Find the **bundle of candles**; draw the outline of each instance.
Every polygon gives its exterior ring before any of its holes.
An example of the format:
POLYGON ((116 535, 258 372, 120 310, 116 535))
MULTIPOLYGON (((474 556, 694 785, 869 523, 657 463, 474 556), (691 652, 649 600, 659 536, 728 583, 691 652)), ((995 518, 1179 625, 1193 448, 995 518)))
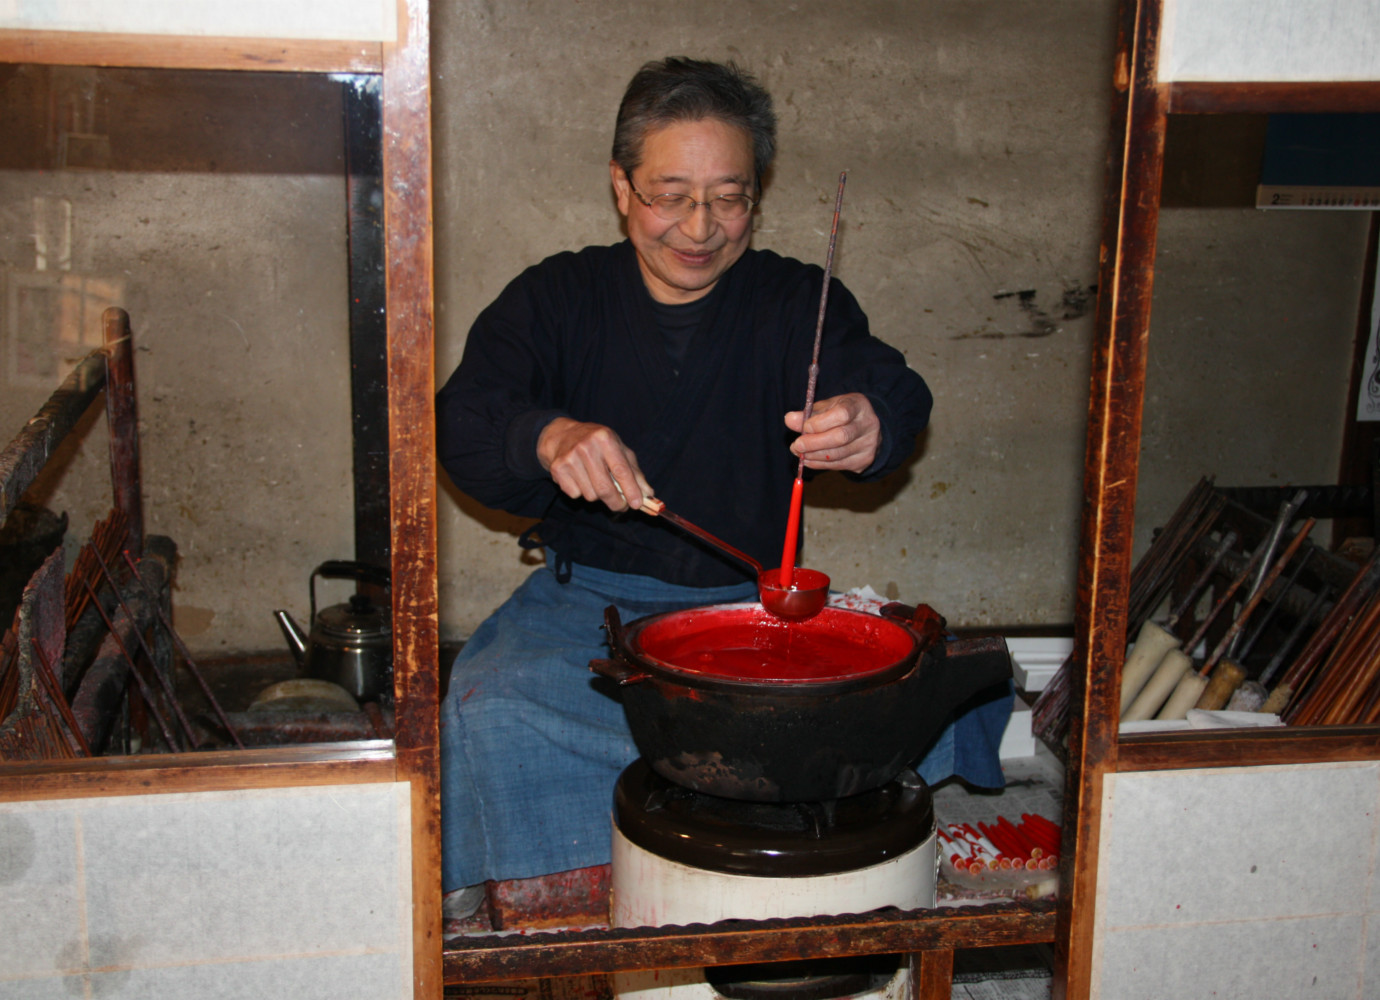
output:
POLYGON ((1049 870, 1057 867, 1060 844, 1060 829, 1053 822, 1036 814, 1024 813, 1018 825, 1004 817, 999 817, 994 824, 951 823, 937 827, 944 855, 956 871, 977 875, 989 871, 1026 871, 1049 870))
MULTIPOLYGON (((1310 501, 1310 491, 1295 490, 1269 523, 1238 502, 1226 501, 1205 479, 1190 493, 1132 571, 1127 634, 1135 637, 1121 670, 1120 709, 1122 723, 1182 720, 1191 709, 1275 714, 1289 725, 1327 725, 1380 722, 1380 550, 1362 567, 1320 548, 1309 539, 1316 520, 1299 516, 1308 505, 1322 517, 1330 516, 1327 497, 1310 501), (1162 606, 1168 613, 1151 620, 1162 606)), ((1078 651, 1074 652, 1035 704, 1033 722, 1036 733, 1052 747, 1060 747, 1067 730, 1070 673, 1078 651)))

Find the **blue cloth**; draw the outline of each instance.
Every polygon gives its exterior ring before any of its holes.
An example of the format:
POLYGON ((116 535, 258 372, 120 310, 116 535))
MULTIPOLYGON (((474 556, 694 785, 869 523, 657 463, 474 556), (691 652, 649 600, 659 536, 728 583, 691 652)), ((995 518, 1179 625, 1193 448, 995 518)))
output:
POLYGON ((707 588, 676 586, 650 577, 613 573, 576 564, 567 583, 558 583, 551 566, 536 570, 493 615, 480 626, 456 658, 440 713, 441 739, 443 882, 445 891, 489 879, 526 878, 610 861, 610 813, 613 787, 623 768, 637 758, 620 703, 588 668, 589 660, 609 655, 603 624, 604 609, 613 604, 625 623, 647 615, 702 605, 756 599, 754 584, 707 588))
POLYGON ((1000 744, 1014 704, 1014 684, 1009 680, 1004 689, 994 697, 990 689, 969 702, 956 708, 956 717, 944 729, 916 767, 922 779, 931 787, 955 775, 979 787, 1000 788, 1006 784, 1000 763, 1000 744))
MULTIPOLYGON (((637 757, 615 690, 588 670, 589 660, 609 655, 602 624, 605 607, 615 605, 625 623, 644 616, 696 606, 756 599, 754 585, 701 588, 673 585, 649 577, 614 573, 576 564, 567 583, 558 583, 551 566, 536 570, 476 632, 456 658, 440 713, 443 874, 444 891, 492 879, 526 878, 609 862, 611 850, 609 814, 613 787, 622 769, 637 757)), ((1004 784, 996 751, 1012 701, 1009 693, 970 710, 945 730, 920 768, 922 776, 932 784, 955 773, 974 783, 994 787, 1004 784)))

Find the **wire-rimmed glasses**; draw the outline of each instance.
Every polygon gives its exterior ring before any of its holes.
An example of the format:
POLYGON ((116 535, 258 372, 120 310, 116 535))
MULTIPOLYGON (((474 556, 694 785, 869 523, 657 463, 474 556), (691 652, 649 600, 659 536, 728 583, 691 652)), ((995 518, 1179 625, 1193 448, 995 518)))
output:
POLYGON ((689 217, 700 206, 707 206, 712 217, 720 222, 737 221, 748 215, 759 201, 744 193, 735 193, 719 195, 704 201, 698 201, 687 194, 665 193, 648 198, 638 191, 629 178, 629 187, 639 200, 661 219, 670 222, 679 222, 689 217))

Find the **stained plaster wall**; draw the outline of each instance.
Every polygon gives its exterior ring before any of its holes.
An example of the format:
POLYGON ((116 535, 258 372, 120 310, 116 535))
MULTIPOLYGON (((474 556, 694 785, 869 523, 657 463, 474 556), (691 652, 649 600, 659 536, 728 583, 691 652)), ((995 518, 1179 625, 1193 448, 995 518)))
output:
MULTIPOLYGON (((820 262, 837 172, 851 171, 835 269, 869 311, 876 332, 900 348, 936 390, 935 420, 907 467, 883 483, 861 487, 824 475, 807 489, 806 559, 846 588, 866 584, 887 595, 931 603, 958 625, 1071 620, 1113 30, 1110 3, 991 0, 978 4, 708 2, 685 8, 647 2, 460 1, 432 5, 438 379, 455 366, 471 319, 521 267, 553 252, 621 238, 606 171, 613 114, 625 81, 642 61, 673 53, 739 60, 773 89, 781 117, 780 153, 754 237, 757 245, 820 262)), ((150 163, 117 173, 0 170, 5 275, 34 270, 35 195, 51 186, 74 206, 74 268, 117 276, 142 338, 139 357, 149 523, 183 547, 176 602, 193 649, 273 649, 281 641, 267 611, 278 605, 304 612, 307 573, 320 561, 352 554, 343 182, 339 166, 299 150, 339 150, 337 108, 300 94, 251 100, 261 117, 230 119, 204 108, 156 139, 174 149, 202 115, 237 135, 238 158, 173 171, 150 163)), ((1184 214, 1164 227, 1165 271, 1182 279, 1157 288, 1145 469, 1140 494, 1141 546, 1200 474, 1245 484, 1329 479, 1335 466, 1364 227, 1359 217, 1293 217, 1291 236, 1279 217, 1224 211, 1184 214), (1246 372, 1259 363, 1276 382, 1307 373, 1306 404, 1281 407, 1281 386, 1244 375, 1222 378, 1228 358, 1246 372), (1282 249, 1285 262, 1253 277, 1241 271, 1267 245, 1282 249), (1199 419, 1225 417, 1230 429, 1205 431, 1199 419)), ((443 484, 440 504, 442 635, 464 637, 530 570, 515 541, 525 522, 482 509, 443 484)), ((99 418, 70 471, 45 488, 56 504, 96 516, 109 500, 74 481, 101 469, 105 444, 99 418)), ((7 366, 0 415, 7 433, 33 414, 47 387, 12 380, 7 366)), ((59 127, 40 121, 27 143, 51 145, 59 127)), ((6 358, 20 334, 4 319, 6 358)))
MULTIPOLYGON (((448 5, 438 11, 436 144, 442 213, 462 205, 463 224, 438 229, 439 372, 457 362, 470 319, 523 264, 560 250, 621 237, 606 174, 613 113, 627 79, 642 61, 674 53, 739 60, 775 93, 781 119, 778 161, 757 222, 754 245, 822 263, 837 172, 850 171, 835 268, 869 313, 875 332, 899 348, 936 391, 935 417, 912 463, 884 483, 860 488, 828 475, 808 487, 804 561, 829 573, 838 587, 870 585, 883 594, 930 602, 958 622, 1070 619, 1088 354, 1111 41, 1110 10, 1102 3, 937 5, 886 2, 770 4, 715 3, 681 9, 635 3, 448 5)), ((520 527, 458 500, 442 509, 442 621, 459 625, 476 620, 525 573, 511 535, 520 527)))
MULTIPOLYGON (((1071 621, 1113 36, 1111 3, 998 1, 975 4, 711 2, 684 9, 640 3, 446 3, 435 10, 438 378, 458 362, 468 323, 520 268, 552 252, 621 238, 606 170, 613 113, 628 76, 645 60, 675 53, 739 60, 774 92, 781 115, 779 158, 756 226, 755 245, 822 262, 837 172, 850 170, 835 270, 868 310, 875 332, 901 349, 936 391, 933 423, 907 467, 879 485, 858 486, 824 475, 806 489, 805 563, 824 569, 841 588, 868 585, 889 596, 932 603, 956 623, 975 624, 1071 621)), ((1356 217, 1270 219, 1239 210, 1180 214, 1165 225, 1166 288, 1157 299, 1138 552, 1201 474, 1231 485, 1333 480, 1366 220, 1356 217), (1248 270, 1267 252, 1280 254, 1261 274, 1248 270)), ((442 625, 463 635, 528 572, 513 538, 526 523, 494 514, 452 491, 441 507, 442 625)))

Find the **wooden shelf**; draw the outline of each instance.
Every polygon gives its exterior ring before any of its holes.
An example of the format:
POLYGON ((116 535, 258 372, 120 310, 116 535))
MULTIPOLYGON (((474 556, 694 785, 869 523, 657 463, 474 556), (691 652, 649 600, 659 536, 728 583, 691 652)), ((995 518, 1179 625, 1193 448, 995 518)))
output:
POLYGON ((178 36, 108 34, 56 31, 0 31, 0 62, 90 66, 318 73, 381 73, 384 65, 382 43, 320 40, 239 38, 209 38, 178 36))
MULTIPOLYGON (((445 981, 471 983, 518 978, 582 975, 641 969, 692 967, 716 964, 901 952, 950 952, 957 948, 1043 943, 1054 940, 1055 910, 1053 903, 1034 902, 975 907, 882 912, 865 915, 748 921, 726 921, 706 926, 595 930, 525 936, 463 939, 445 953, 445 981)), ((939 995, 950 996, 947 981, 939 995)))
POLYGON ((1229 113, 1309 113, 1374 111, 1380 107, 1380 81, 1355 81, 1302 83, 1244 82, 1219 83, 1186 81, 1169 84, 1168 112, 1176 114, 1229 113))
POLYGON ((1257 766, 1284 764, 1301 764, 1380 759, 1380 726, 1276 727, 1260 729, 1185 731, 1124 735, 1118 740, 1117 771, 1145 771, 1190 768, 1257 766))

